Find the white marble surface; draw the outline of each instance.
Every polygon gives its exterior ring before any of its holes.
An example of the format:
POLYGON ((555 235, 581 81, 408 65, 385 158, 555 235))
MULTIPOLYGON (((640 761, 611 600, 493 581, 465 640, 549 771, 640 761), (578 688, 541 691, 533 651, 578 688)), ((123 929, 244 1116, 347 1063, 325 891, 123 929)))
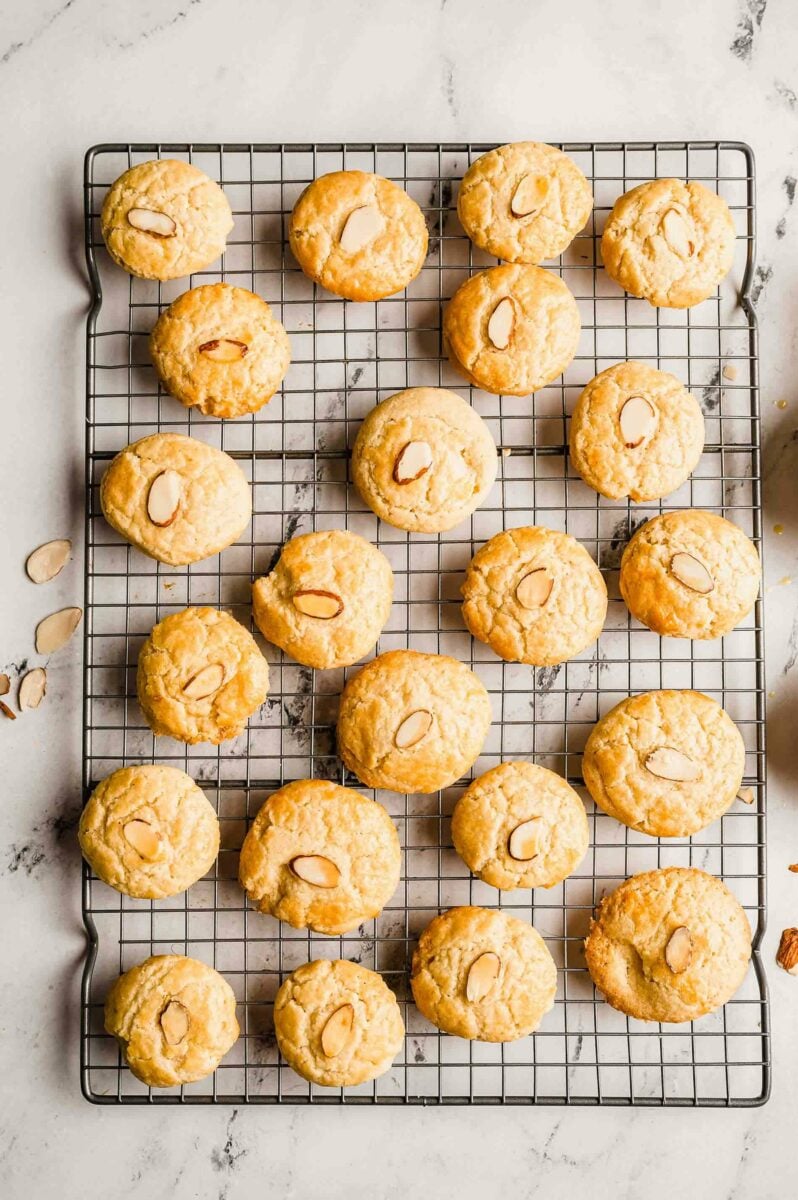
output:
POLYGON ((798 540, 798 392, 794 379, 798 298, 798 212, 790 211, 798 168, 798 8, 792 0, 565 0, 336 0, 167 0, 122 4, 106 0, 6 0, 0 7, 0 108, 4 116, 0 317, 3 371, 2 415, 3 581, 0 591, 0 671, 29 655, 33 623, 58 603, 81 603, 80 569, 76 564, 45 592, 26 583, 20 567, 30 547, 51 536, 82 537, 83 322, 88 297, 82 268, 81 173, 84 148, 101 140, 483 139, 740 138, 754 145, 759 173, 759 280, 766 488, 769 727, 770 925, 764 948, 773 1001, 775 1089, 769 1106, 751 1111, 506 1110, 99 1110, 80 1099, 77 1074, 78 978, 84 948, 79 906, 79 862, 71 828, 79 792, 80 701, 79 640, 63 655, 41 712, 0 728, 3 785, 0 806, 0 1030, 0 1190, 6 1198, 164 1196, 398 1197, 409 1191, 435 1196, 573 1197, 583 1190, 621 1197, 780 1198, 795 1192, 794 1137, 798 1071, 797 982, 772 965, 779 930, 798 921, 798 878, 785 868, 798 857, 794 720, 798 691, 798 540))

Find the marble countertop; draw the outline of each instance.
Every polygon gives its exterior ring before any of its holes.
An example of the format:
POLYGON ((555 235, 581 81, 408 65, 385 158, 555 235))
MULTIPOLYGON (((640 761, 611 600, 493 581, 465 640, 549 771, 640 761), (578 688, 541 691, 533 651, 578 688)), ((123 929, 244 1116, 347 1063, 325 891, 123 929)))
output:
POLYGON ((3 248, 0 335, 4 371, 2 461, 4 582, 0 595, 0 670, 16 673, 30 652, 32 624, 60 604, 81 603, 80 569, 67 570, 45 594, 32 594, 20 569, 28 550, 49 537, 82 535, 84 321, 87 304, 82 241, 81 159, 88 145, 105 140, 410 140, 726 138, 751 142, 758 163, 759 237, 756 301, 760 323, 765 487, 767 647, 769 702, 769 928, 763 950, 772 996, 774 1084, 771 1104, 757 1110, 707 1111, 512 1109, 383 1110, 281 1109, 106 1110, 87 1106, 78 1089, 78 981, 84 951, 74 827, 80 788, 80 640, 65 651, 41 712, 0 727, 4 783, 0 808, 0 1189, 7 1198, 163 1196, 399 1197, 416 1190, 437 1197, 574 1197, 582 1187, 618 1197, 770 1198, 793 1194, 792 1144, 798 1089, 798 984, 772 962, 781 927, 798 923, 798 878, 786 869, 798 856, 794 718, 798 696, 798 394, 793 367, 798 336, 798 213, 792 209, 798 172, 798 8, 785 0, 614 0, 599 6, 588 0, 410 0, 389 4, 382 0, 161 0, 123 5, 106 0, 5 0, 0 47, 0 106, 4 114, 3 248))

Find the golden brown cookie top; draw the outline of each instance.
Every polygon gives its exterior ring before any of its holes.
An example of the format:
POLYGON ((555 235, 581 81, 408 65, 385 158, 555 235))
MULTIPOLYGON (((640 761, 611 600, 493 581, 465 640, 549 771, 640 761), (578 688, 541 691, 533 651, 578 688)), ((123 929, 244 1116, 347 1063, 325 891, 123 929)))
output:
POLYGON ((587 484, 602 495, 614 499, 629 498, 636 502, 659 499, 676 490, 689 476, 699 461, 704 446, 704 420, 698 402, 674 376, 639 362, 627 361, 608 368, 590 381, 579 397, 570 425, 570 454, 572 463, 587 484))
POLYGON ((611 1006, 644 1021, 677 1022, 694 1020, 722 1006, 733 996, 746 974, 751 952, 751 929, 740 903, 721 880, 696 868, 668 867, 630 877, 601 901, 585 944, 586 964, 595 984, 611 1006))
POLYGON ((230 418, 257 411, 269 401, 282 382, 290 363, 291 349, 287 333, 264 300, 248 290, 223 283, 213 283, 194 288, 177 298, 160 316, 151 333, 149 347, 154 366, 166 389, 187 407, 194 407, 207 416, 230 418))
POLYGON ((484 154, 473 163, 464 176, 458 192, 458 216, 469 238, 482 249, 505 261, 535 264, 560 254, 586 224, 592 210, 593 198, 589 183, 572 159, 554 147, 540 142, 524 141, 501 146, 484 154))
POLYGON ((218 972, 200 961, 177 955, 153 956, 129 970, 118 979, 109 992, 105 1006, 105 1027, 107 1032, 117 1038, 132 1073, 145 1084, 154 1087, 170 1087, 199 1080, 212 1073, 240 1035, 235 1013, 236 1003, 232 988, 218 972))
POLYGON ((607 221, 601 241, 601 252, 606 271, 624 290, 657 306, 680 308, 692 306, 712 295, 718 284, 731 269, 734 252, 735 228, 728 206, 723 199, 700 183, 666 178, 646 182, 625 193, 616 201, 607 221))
POLYGON ((94 790, 81 815, 78 835, 82 852, 96 874, 109 886, 129 896, 146 899, 158 899, 181 893, 207 873, 214 864, 219 849, 219 823, 215 812, 202 791, 184 771, 165 765, 143 764, 119 769, 105 778, 94 790))
POLYGON ((560 277, 537 266, 515 264, 491 268, 473 276, 460 286, 446 307, 444 318, 444 333, 452 365, 476 386, 494 394, 527 395, 543 387, 562 374, 575 355, 580 335, 580 320, 576 301, 560 277))
POLYGON ((411 984, 416 1005, 425 1017, 443 1031, 463 1038, 494 1042, 512 1041, 532 1033, 553 1005, 558 974, 553 960, 538 932, 528 923, 496 910, 465 906, 448 910, 432 920, 421 935, 412 960, 411 984))
POLYGON ((363 499, 381 519, 398 528, 429 533, 449 530, 469 516, 486 498, 497 476, 497 450, 489 429, 477 412, 457 394, 442 388, 409 388, 381 402, 368 414, 359 431, 352 452, 352 478, 363 499))
POLYGON ((346 933, 379 913, 398 887, 401 855, 397 829, 382 805, 356 791, 322 780, 297 780, 274 792, 261 808, 244 841, 240 856, 239 881, 258 908, 293 926, 333 935, 346 933))
POLYGON ((753 607, 760 588, 761 565, 756 547, 737 525, 714 513, 693 509, 666 513, 651 519, 636 532, 625 549, 621 562, 620 591, 632 615, 657 633, 668 636, 707 639, 723 636, 740 623, 753 607))
POLYGON ((264 637, 302 664, 323 669, 352 665, 373 649, 390 615, 393 593, 393 572, 385 555, 364 538, 348 530, 330 530, 301 535, 285 544, 277 564, 269 575, 256 580, 253 586, 253 608, 255 620, 264 637))
POLYGON ((170 280, 204 269, 223 253, 227 236, 233 227, 233 218, 229 203, 220 187, 198 168, 184 161, 163 159, 135 165, 117 179, 108 192, 101 213, 101 230, 109 253, 115 262, 131 274, 147 279, 170 280))
POLYGON ((369 787, 384 788, 402 793, 429 793, 448 786, 470 769, 481 752, 492 719, 489 694, 477 676, 462 663, 445 655, 425 654, 409 650, 398 650, 385 653, 368 663, 347 682, 341 698, 338 722, 339 753, 346 767, 369 787))
POLYGON ((100 501, 105 519, 119 534, 147 555, 172 566, 186 565, 214 555, 237 540, 251 519, 251 498, 249 484, 235 460, 222 451, 193 438, 173 433, 156 433, 135 442, 118 453, 107 468, 100 485, 100 501))
POLYGON ((377 300, 404 289, 420 271, 427 253, 428 235, 423 213, 417 203, 397 184, 378 175, 351 170, 330 173, 316 179, 302 192, 293 210, 288 231, 291 248, 304 273, 331 292, 355 301, 377 300))
POLYGON ((607 813, 631 827, 656 837, 687 837, 722 816, 733 803, 741 784, 745 765, 745 748, 742 736, 730 717, 715 700, 697 691, 662 690, 645 693, 621 701, 596 724, 588 739, 583 756, 583 778, 595 802, 607 813))

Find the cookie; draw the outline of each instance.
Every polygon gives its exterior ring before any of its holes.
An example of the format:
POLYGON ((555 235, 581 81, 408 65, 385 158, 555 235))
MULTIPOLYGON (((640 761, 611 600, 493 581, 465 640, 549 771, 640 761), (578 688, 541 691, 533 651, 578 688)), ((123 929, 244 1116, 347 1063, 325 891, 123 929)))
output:
POLYGON ((601 252, 606 273, 626 291, 656 306, 679 308, 692 306, 711 296, 731 268, 734 254, 735 228, 729 208, 722 198, 699 183, 667 178, 646 182, 623 194, 615 203, 607 221, 601 241, 601 252))
POLYGON ((126 895, 141 899, 160 899, 181 893, 206 874, 214 865, 219 847, 219 824, 215 811, 202 791, 185 772, 171 766, 143 764, 117 770, 103 780, 94 790, 81 815, 78 834, 81 850, 95 874, 107 885, 126 895))
POLYGON ((261 808, 241 847, 239 881, 257 908, 295 927, 332 935, 345 933, 379 914, 398 886, 401 861, 399 838, 389 814, 379 803, 353 790, 322 780, 297 780, 274 792, 261 808))
POLYGON ((248 719, 267 698, 269 678, 268 664, 249 632, 228 613, 209 607, 196 607, 171 614, 155 625, 141 649, 138 660, 137 685, 138 699, 145 717, 155 736, 169 736, 189 744, 208 742, 215 745, 238 736, 244 729, 248 719))
POLYGON ((396 527, 416 532, 434 533, 450 530, 467 518, 483 503, 495 481, 498 462, 496 445, 486 424, 473 408, 457 394, 442 388, 423 387, 407 389, 383 401, 368 414, 359 431, 352 452, 352 479, 365 503, 383 520, 396 527))
POLYGON ((354 1086, 376 1078, 388 1071, 403 1045, 404 1025, 397 999, 378 973, 346 960, 316 960, 301 966, 282 983, 275 1000, 274 1011, 275 1034, 281 1054, 296 1072, 310 1082, 330 1087, 354 1086))
POLYGON ((560 776, 549 770, 525 761, 502 762, 472 782, 458 801, 453 812, 451 830, 454 847, 471 871, 488 884, 501 889, 552 887, 571 874, 587 852, 589 841, 588 823, 583 803, 572 787, 560 776))
POLYGON ((382 654, 364 666, 347 682, 341 697, 338 721, 338 747, 344 764, 365 786, 405 793, 429 793, 447 787, 469 770, 480 754, 492 719, 489 695, 477 676, 462 663, 448 656, 397 650, 382 654))
POLYGON ((737 526, 716 514, 700 510, 685 510, 663 514, 650 520, 633 535, 622 556, 619 585, 622 596, 633 616, 659 635, 697 639, 711 639, 727 634, 744 619, 754 606, 760 587, 761 564, 755 546, 737 526))
POLYGON ((234 224, 230 205, 221 188, 198 168, 184 161, 164 159, 147 162, 132 167, 116 180, 106 196, 101 213, 101 232, 111 258, 130 274, 146 279, 166 281, 191 274, 207 267, 224 252, 226 239, 234 224))
POLYGON ((620 702, 598 722, 590 734, 583 754, 583 778, 597 806, 628 826, 655 837, 689 837, 722 816, 734 801, 742 782, 745 764, 744 740, 733 721, 715 700, 697 691, 660 690, 630 697, 620 702))
POLYGON ((468 565, 461 591, 464 598, 462 613, 466 626, 474 637, 490 646, 502 659, 540 666, 553 665, 575 657, 599 637, 607 613, 607 589, 599 569, 584 547, 567 534, 541 527, 522 527, 499 532, 482 547, 468 565))
POLYGON ((228 982, 213 968, 195 959, 176 955, 152 956, 129 970, 118 979, 109 992, 105 1006, 105 1030, 117 1039, 131 1072, 149 1087, 166 1088, 201 1080, 213 1072, 239 1037, 235 996, 228 982))
POLYGON ((393 574, 388 560, 382 552, 361 536, 347 530, 333 530, 300 535, 285 544, 277 563, 269 575, 255 581, 253 588, 253 616, 263 636, 297 661, 311 667, 323 669, 352 665, 373 649, 390 615, 393 593, 393 574))
POLYGON ((469 238, 481 249, 504 261, 534 264, 561 254, 588 221, 592 210, 593 198, 589 183, 572 159, 556 148, 540 142, 518 142, 498 147, 484 154, 473 163, 464 176, 459 189, 457 207, 459 219, 469 238))
POLYGON ((158 433, 143 438, 120 451, 108 466, 100 484, 100 502, 105 519, 120 535, 145 554, 173 567, 185 565, 213 556, 237 540, 249 522, 252 510, 249 483, 236 462, 222 451, 193 438, 173 433, 158 433))
POLYGON ((629 498, 636 502, 655 500, 668 495, 682 485, 697 465, 704 447, 704 419, 698 402, 674 376, 639 362, 629 361, 613 365, 591 380, 579 397, 570 425, 570 455, 572 463, 587 485, 609 499, 629 498))
POLYGON ((434 918, 421 935, 412 960, 411 985, 415 1002, 422 1014, 440 1030, 464 1038, 492 1042, 512 1041, 531 1034, 554 1004, 557 980, 556 966, 542 938, 530 924, 496 910, 467 906, 454 908, 434 918))
POLYGON ((417 203, 394 182, 373 174, 351 170, 330 173, 315 179, 301 194, 292 212, 289 228, 291 250, 304 273, 329 291, 350 300, 373 301, 393 294, 407 287, 420 271, 427 253, 428 233, 423 213, 417 203))
POLYGON ((208 417, 233 418, 258 411, 268 402, 280 386, 290 363, 291 349, 288 335, 265 301, 250 291, 223 283, 213 283, 194 288, 180 296, 161 314, 150 335, 149 348, 154 367, 165 388, 188 408, 195 407, 208 417))
POLYGON ((751 952, 751 929, 742 907, 723 882, 709 874, 694 868, 668 867, 632 876, 601 901, 585 943, 586 964, 595 985, 611 1006, 637 1019, 672 1023, 695 1020, 725 1004, 740 987, 747 970, 751 952))
POLYGON ((560 277, 537 266, 515 264, 494 267, 471 277, 461 285, 447 305, 444 316, 444 336, 452 366, 472 384, 491 393, 524 396, 541 389, 563 373, 575 355, 580 335, 580 320, 576 301, 560 277))

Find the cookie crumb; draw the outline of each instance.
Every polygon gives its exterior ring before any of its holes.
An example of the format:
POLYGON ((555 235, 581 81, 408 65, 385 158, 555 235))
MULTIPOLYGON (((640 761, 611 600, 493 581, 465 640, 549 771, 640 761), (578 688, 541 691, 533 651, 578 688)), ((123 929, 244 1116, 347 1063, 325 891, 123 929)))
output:
POLYGON ((723 367, 722 374, 724 378, 730 381, 736 380, 738 376, 737 368, 732 364, 728 363, 723 367))

